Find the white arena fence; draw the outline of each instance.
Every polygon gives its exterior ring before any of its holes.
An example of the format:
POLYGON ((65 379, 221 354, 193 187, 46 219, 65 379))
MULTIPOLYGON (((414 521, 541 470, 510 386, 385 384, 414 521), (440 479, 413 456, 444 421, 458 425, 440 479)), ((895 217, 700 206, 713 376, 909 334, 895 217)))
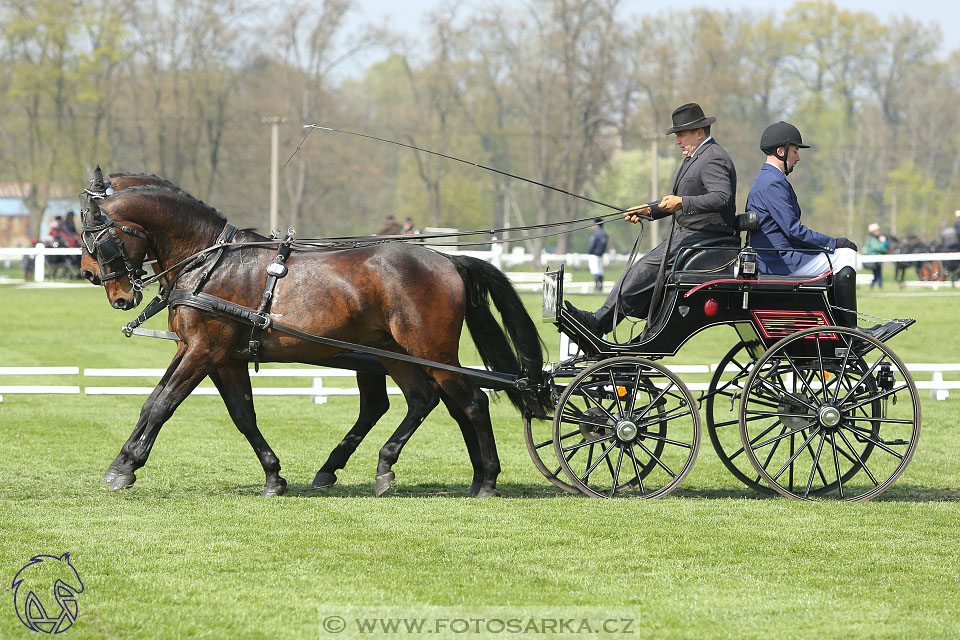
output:
MULTIPOLYGON (((164 373, 165 369, 125 368, 110 369, 102 368, 83 368, 72 366, 55 366, 51 367, 0 367, 0 403, 4 395, 24 394, 35 395, 59 394, 92 396, 125 395, 147 396, 164 373), (60 384, 2 384, 4 378, 17 378, 40 382, 55 376, 60 384), (152 380, 151 386, 123 385, 123 380, 132 378, 152 380), (120 384, 104 387, 99 383, 104 379, 116 379, 120 384), (62 384, 65 377, 70 384, 62 384)), ((259 372, 250 369, 254 396, 302 396, 311 398, 316 404, 326 403, 329 396, 356 396, 360 394, 353 380, 357 372, 351 370, 317 367, 313 368, 261 368, 259 372), (284 378, 305 380, 307 384, 296 386, 256 386, 257 380, 264 378, 284 378), (340 380, 334 387, 324 383, 325 379, 329 381, 340 380)), ((960 389, 960 380, 944 380, 944 374, 960 374, 960 363, 914 363, 905 365, 915 379, 918 389, 929 390, 931 399, 947 400, 950 390, 960 389), (922 374, 930 374, 930 380, 916 380, 922 374)), ((690 391, 707 391, 709 378, 716 370, 717 364, 688 364, 684 365, 669 365, 670 370, 682 377, 690 391), (687 382, 692 376, 698 380, 687 382)), ((209 386, 201 386, 194 390, 193 396, 219 396, 217 388, 209 386)), ((401 389, 388 384, 388 394, 399 395, 401 389)), ((732 373, 737 370, 732 364, 726 369, 732 373)))
MULTIPOLYGON (((80 248, 48 248, 38 243, 35 247, 19 248, 0 248, 0 262, 10 268, 24 256, 29 256, 34 259, 33 270, 33 281, 42 283, 45 278, 45 257, 56 255, 80 255, 80 248)), ((506 252, 501 245, 492 245, 493 249, 482 251, 461 251, 447 250, 446 253, 454 254, 469 255, 488 261, 502 269, 507 269, 533 264, 533 256, 520 246, 506 252)), ((873 255, 858 255, 858 265, 863 266, 875 263, 946 261, 960 260, 960 253, 939 252, 935 253, 873 255)), ((587 254, 572 253, 557 254, 544 251, 541 255, 541 265, 564 263, 570 269, 587 268, 587 254)), ((506 272, 520 290, 538 290, 542 288, 541 274, 533 272, 506 272)), ((604 256, 604 265, 625 264, 629 256, 625 254, 608 254, 604 256)), ((568 277, 567 284, 574 287, 573 291, 586 293, 591 290, 592 283, 575 283, 568 277)), ((869 273, 860 276, 870 277, 869 273)))

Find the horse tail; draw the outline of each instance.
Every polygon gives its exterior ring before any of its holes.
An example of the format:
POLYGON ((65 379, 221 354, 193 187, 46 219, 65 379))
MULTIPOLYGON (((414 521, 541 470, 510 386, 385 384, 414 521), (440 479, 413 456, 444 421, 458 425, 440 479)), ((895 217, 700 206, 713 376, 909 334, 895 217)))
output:
POLYGON ((508 398, 523 414, 544 419, 552 413, 552 402, 548 386, 545 382, 543 367, 545 348, 536 326, 511 282, 498 268, 482 260, 467 256, 450 256, 466 287, 466 323, 484 364, 489 369, 525 377, 530 381, 531 389, 523 393, 516 389, 505 390, 508 398), (498 323, 489 306, 491 298, 501 317, 503 326, 498 323))

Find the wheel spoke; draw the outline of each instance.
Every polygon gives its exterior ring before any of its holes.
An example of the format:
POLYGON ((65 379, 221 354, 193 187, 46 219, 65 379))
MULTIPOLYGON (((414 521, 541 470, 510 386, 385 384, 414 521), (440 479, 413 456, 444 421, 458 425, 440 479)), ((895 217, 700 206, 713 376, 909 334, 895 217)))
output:
POLYGON ((836 437, 834 432, 830 434, 831 440, 831 445, 833 453, 833 457, 837 480, 840 498, 843 499, 844 495, 843 482, 840 470, 839 459, 837 453, 836 437))
POLYGON ((613 434, 605 436, 588 441, 584 440, 577 444, 562 448, 563 451, 565 452, 606 441, 614 438, 613 434))
MULTIPOLYGON (((906 389, 908 389, 907 384, 887 391, 881 392, 864 400, 862 400, 850 406, 850 409, 856 409, 877 400, 881 400, 906 389)), ((844 407, 846 407, 846 402, 844 402, 844 407)))
POLYGON ((613 481, 610 492, 610 497, 612 498, 618 486, 619 475, 621 467, 624 454, 622 446, 619 450, 617 463, 613 481))
POLYGON ((860 466, 866 473, 875 486, 879 486, 879 484, 869 469, 841 430, 838 432, 842 439, 856 459, 860 466))
POLYGON ((614 377, 613 369, 612 368, 608 371, 611 387, 612 385, 613 394, 616 403, 618 415, 622 416, 625 415, 621 399, 619 392, 619 387, 614 377))
POLYGON ((772 476, 773 480, 776 480, 788 466, 792 466, 792 464, 804 449, 820 431, 819 427, 814 429, 810 436, 799 449, 797 449, 786 463, 779 470, 776 475, 772 476))
MULTIPOLYGON (((560 436, 561 441, 569 437, 576 435, 580 433, 580 429, 577 429, 560 436)), ((537 450, 545 446, 554 444, 552 439, 551 439, 535 445, 534 446, 537 450)))
POLYGON ((811 421, 803 426, 791 430, 787 432, 784 432, 777 436, 755 446, 751 448, 755 450, 794 434, 804 431, 813 425, 817 421, 811 421))
MULTIPOLYGON (((766 385, 773 391, 778 391, 777 387, 774 387, 772 382, 760 377, 756 377, 756 381, 762 384, 766 385)), ((793 395, 791 399, 794 399, 800 403, 806 405, 811 411, 815 411, 815 407, 804 399, 798 396, 793 395)), ((754 393, 752 390, 750 394, 754 393)), ((781 388, 785 388, 785 384, 784 386, 781 388)), ((751 399, 752 402, 752 396, 751 399)))
POLYGON ((616 442, 612 442, 603 452, 593 463, 587 470, 585 474, 581 479, 585 484, 591 473, 592 473, 602 460, 606 459, 607 456, 612 449, 616 446, 616 442))
POLYGON ((636 441, 634 444, 640 447, 657 464, 661 467, 672 477, 676 477, 676 474, 659 458, 651 451, 640 441, 636 441))
MULTIPOLYGON (((804 494, 804 497, 808 497, 811 489, 814 478, 818 471, 826 487, 826 481, 820 468, 819 461, 825 439, 825 435, 822 431, 820 434, 820 440, 816 454, 813 458, 813 465, 811 469, 804 494)), ((808 450, 810 450, 809 444, 804 447, 808 450)))
POLYGON ((645 432, 641 434, 643 439, 647 439, 647 438, 661 442, 689 449, 692 448, 692 444, 678 441, 671 439, 649 432, 645 432))
POLYGON ((626 449, 632 461, 635 471, 636 476, 641 494, 645 493, 645 491, 639 467, 637 460, 633 451, 633 447, 631 446, 626 449))
MULTIPOLYGON (((869 435, 865 435, 861 433, 859 437, 864 439, 894 456, 902 460, 904 456, 886 446, 886 444, 877 439, 876 439, 869 435)), ((856 433, 858 433, 852 429, 848 429, 856 433)))

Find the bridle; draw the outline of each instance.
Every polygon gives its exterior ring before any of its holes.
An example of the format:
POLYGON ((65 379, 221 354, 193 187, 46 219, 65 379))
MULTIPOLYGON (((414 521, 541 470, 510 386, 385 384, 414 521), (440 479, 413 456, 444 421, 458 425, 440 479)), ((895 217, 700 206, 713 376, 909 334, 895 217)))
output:
POLYGON ((97 191, 91 181, 91 187, 84 190, 81 195, 86 201, 81 210, 81 237, 86 251, 97 260, 100 272, 99 279, 102 286, 107 282, 124 276, 128 276, 135 291, 141 291, 144 287, 141 277, 147 273, 141 266, 135 268, 117 231, 142 238, 149 243, 150 239, 143 231, 126 225, 118 224, 98 207, 95 201, 104 199, 111 190, 97 191), (111 264, 122 262, 122 267, 110 272, 111 264))

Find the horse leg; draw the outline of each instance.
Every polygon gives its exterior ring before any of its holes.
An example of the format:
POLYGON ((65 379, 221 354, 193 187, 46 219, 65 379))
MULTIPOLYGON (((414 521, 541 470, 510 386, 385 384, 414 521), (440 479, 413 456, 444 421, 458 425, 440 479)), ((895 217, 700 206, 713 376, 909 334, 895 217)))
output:
POLYGON ((183 353, 179 359, 175 357, 160 383, 145 403, 136 427, 122 448, 120 453, 105 475, 104 480, 110 475, 109 486, 111 490, 123 489, 132 485, 136 481, 135 471, 144 466, 161 427, 170 417, 174 411, 208 373, 210 354, 206 350, 194 349, 183 353))
MULTIPOLYGON (((127 444, 135 437, 139 437, 143 430, 154 405, 170 378, 181 362, 187 349, 183 343, 179 343, 178 350, 163 376, 142 406, 136 427, 127 444)), ((111 486, 120 473, 120 469, 126 469, 130 467, 128 447, 125 445, 115 459, 108 467, 102 477, 102 481, 111 486)))
POLYGON ((278 458, 263 437, 257 426, 249 372, 246 361, 232 360, 217 369, 211 371, 210 376, 219 391, 231 417, 240 432, 245 436, 255 452, 265 472, 265 486, 261 494, 262 498, 282 495, 285 491, 287 483, 279 474, 281 468, 278 458))
POLYGON ((427 416, 439 403, 439 391, 422 369, 418 366, 397 361, 388 365, 388 372, 402 390, 407 403, 407 413, 396 430, 380 450, 377 471, 375 478, 375 495, 380 496, 393 485, 396 476, 391 467, 397 462, 402 448, 427 416))
POLYGON ((476 431, 470 419, 464 412, 457 403, 453 402, 451 398, 441 390, 441 397, 448 411, 457 423, 461 431, 470 459, 474 472, 472 483, 469 488, 469 495, 474 496, 480 491, 484 476, 484 471, 476 431))
MULTIPOLYGON (((495 442, 489 411, 489 399, 480 387, 462 375, 444 371, 435 371, 433 375, 443 392, 467 419, 474 429, 482 475, 476 497, 481 498, 499 496, 500 492, 496 487, 496 481, 501 469, 495 442)), ((474 485, 478 481, 475 474, 474 485)), ((472 454, 471 461, 475 460, 472 454)))
POLYGON ((313 489, 332 486, 337 480, 335 472, 344 467, 348 460, 375 424, 390 409, 386 386, 386 376, 382 374, 357 372, 357 381, 360 397, 360 412, 356 422, 347 434, 330 453, 327 460, 318 471, 312 484, 313 489))

